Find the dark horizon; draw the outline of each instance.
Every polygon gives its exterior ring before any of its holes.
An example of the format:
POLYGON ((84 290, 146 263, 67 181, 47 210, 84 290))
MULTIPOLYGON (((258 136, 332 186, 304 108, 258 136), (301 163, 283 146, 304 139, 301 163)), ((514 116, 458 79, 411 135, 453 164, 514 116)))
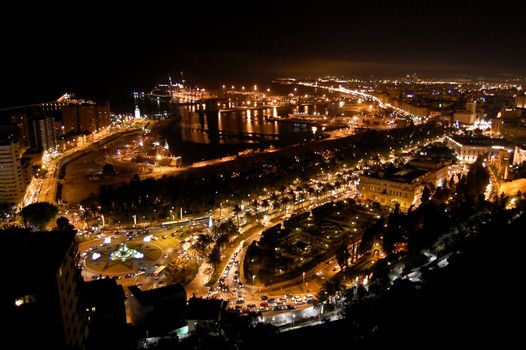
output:
POLYGON ((0 99, 0 108, 23 104, 53 100, 65 92, 73 92, 80 97, 109 100, 129 98, 133 90, 147 90, 157 83, 167 81, 169 76, 178 81, 180 71, 184 71, 187 78, 209 87, 232 81, 256 82, 289 75, 310 76, 330 74, 360 78, 377 77, 394 77, 416 72, 427 77, 476 76, 493 77, 513 77, 526 75, 526 69, 522 64, 526 55, 523 43, 526 32, 522 22, 520 1, 495 1, 491 6, 468 0, 461 4, 445 1, 430 3, 406 1, 389 4, 377 1, 360 4, 315 1, 308 4, 291 1, 284 4, 273 2, 231 5, 183 5, 175 3, 152 6, 104 7, 93 4, 77 10, 53 9, 13 10, 1 24, 4 53, 1 66, 3 89, 0 99))

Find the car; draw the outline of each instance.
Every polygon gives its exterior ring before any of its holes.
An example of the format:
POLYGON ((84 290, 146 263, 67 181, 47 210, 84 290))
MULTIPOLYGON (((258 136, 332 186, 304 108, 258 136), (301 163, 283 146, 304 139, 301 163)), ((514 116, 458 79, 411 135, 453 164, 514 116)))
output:
POLYGON ((260 300, 263 301, 268 300, 268 296, 264 295, 260 297, 260 300))
POLYGON ((169 237, 167 235, 163 235, 162 238, 162 239, 166 239, 169 237))
POLYGON ((241 298, 240 298, 236 300, 236 304, 244 304, 245 300, 241 298))

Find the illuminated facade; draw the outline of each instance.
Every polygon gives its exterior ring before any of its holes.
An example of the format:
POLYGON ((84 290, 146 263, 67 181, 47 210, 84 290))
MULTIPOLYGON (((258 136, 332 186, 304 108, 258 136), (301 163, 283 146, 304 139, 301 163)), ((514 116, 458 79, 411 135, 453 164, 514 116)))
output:
POLYGON ((30 181, 30 174, 29 163, 22 160, 18 144, 10 141, 3 142, 5 143, 0 143, 0 202, 4 203, 8 203, 12 205, 17 205, 23 197, 26 189, 30 181))
POLYGON ((401 210, 406 210, 410 207, 419 205, 423 189, 426 184, 430 184, 435 187, 443 186, 451 174, 450 169, 451 162, 430 159, 430 158, 421 157, 412 160, 403 167, 378 171, 367 176, 361 176, 358 187, 361 199, 376 202, 386 206, 393 206, 399 202, 401 210))
POLYGON ((521 145, 523 146, 516 146, 514 150, 513 161, 513 165, 519 165, 525 162, 526 160, 526 145, 521 145))
POLYGON ((515 104, 516 108, 525 109, 526 107, 526 95, 515 96, 515 104))
POLYGON ((478 137, 448 136, 447 139, 447 146, 454 150, 458 160, 468 163, 474 163, 479 156, 486 154, 490 155, 500 150, 512 150, 513 148, 512 144, 507 140, 494 138, 478 137))
POLYGON ((380 171, 368 176, 361 176, 358 188, 360 192, 360 199, 364 200, 368 200, 379 203, 386 206, 394 206, 397 201, 402 210, 406 210, 412 205, 417 206, 419 202, 423 188, 422 182, 423 178, 429 171, 421 169, 400 168, 387 172, 380 171))
POLYGON ((453 122, 458 122, 461 124, 474 124, 474 123, 476 119, 476 114, 469 111, 459 111, 454 113, 453 118, 453 122))
POLYGON ((31 149, 38 152, 43 151, 47 151, 51 152, 57 148, 57 143, 54 118, 52 117, 39 117, 31 120, 30 125, 30 141, 31 149))

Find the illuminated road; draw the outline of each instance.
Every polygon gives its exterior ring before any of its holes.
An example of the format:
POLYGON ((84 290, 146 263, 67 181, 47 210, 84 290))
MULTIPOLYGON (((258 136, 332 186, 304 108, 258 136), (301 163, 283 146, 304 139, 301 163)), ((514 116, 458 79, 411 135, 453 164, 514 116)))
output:
POLYGON ((400 108, 394 106, 388 103, 383 102, 377 97, 373 95, 365 93, 361 91, 348 89, 341 87, 336 88, 319 85, 313 83, 303 82, 299 82, 296 84, 300 85, 317 88, 324 89, 335 92, 338 92, 346 94, 350 94, 359 97, 367 99, 365 100, 370 100, 378 103, 381 108, 388 108, 392 109, 409 117, 417 117, 410 113, 400 108))
POLYGON ((39 202, 43 202, 56 203, 57 197, 57 193, 61 168, 65 162, 72 158, 79 156, 83 152, 89 152, 90 148, 98 143, 107 141, 116 137, 120 137, 121 135, 138 129, 138 126, 125 126, 111 129, 107 128, 98 133, 91 135, 91 140, 85 142, 81 145, 77 146, 66 151, 54 158, 50 159, 46 166, 47 172, 44 179, 39 179, 33 178, 26 192, 23 202, 23 207, 32 203, 39 202))

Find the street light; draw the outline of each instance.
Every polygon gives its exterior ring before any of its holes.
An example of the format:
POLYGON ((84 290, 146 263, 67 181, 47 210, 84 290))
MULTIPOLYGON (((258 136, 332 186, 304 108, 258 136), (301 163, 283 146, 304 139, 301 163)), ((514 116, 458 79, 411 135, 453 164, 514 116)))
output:
POLYGON ((255 282, 255 277, 257 276, 253 275, 252 276, 252 282, 253 286, 255 282))
POLYGON ((303 287, 305 291, 305 272, 302 273, 303 279, 303 287))

